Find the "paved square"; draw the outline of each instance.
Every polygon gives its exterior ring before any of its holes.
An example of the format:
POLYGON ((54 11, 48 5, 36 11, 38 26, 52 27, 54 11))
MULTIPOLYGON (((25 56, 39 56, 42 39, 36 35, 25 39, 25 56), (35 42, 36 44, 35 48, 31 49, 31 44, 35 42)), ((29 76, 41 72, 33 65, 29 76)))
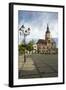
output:
POLYGON ((24 56, 23 55, 19 56, 18 65, 18 70, 19 74, 18 72, 19 76, 18 74, 19 78, 19 79, 32 78, 40 78, 44 77, 42 78, 51 77, 57 77, 58 75, 58 55, 57 54, 53 55, 50 55, 46 54, 48 55, 42 54, 33 54, 31 55, 26 55, 26 61, 24 64, 24 56))

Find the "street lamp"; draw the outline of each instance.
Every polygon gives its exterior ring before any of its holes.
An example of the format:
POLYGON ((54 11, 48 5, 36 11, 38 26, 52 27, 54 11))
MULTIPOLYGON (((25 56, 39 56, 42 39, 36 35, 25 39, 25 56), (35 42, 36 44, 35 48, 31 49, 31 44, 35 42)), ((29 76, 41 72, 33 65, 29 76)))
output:
MULTIPOLYGON (((26 36, 30 34, 30 28, 26 29, 25 28, 23 24, 19 30, 20 31, 23 33, 24 37, 24 47, 26 44, 26 36)), ((24 50, 24 62, 26 62, 26 54, 24 50)))

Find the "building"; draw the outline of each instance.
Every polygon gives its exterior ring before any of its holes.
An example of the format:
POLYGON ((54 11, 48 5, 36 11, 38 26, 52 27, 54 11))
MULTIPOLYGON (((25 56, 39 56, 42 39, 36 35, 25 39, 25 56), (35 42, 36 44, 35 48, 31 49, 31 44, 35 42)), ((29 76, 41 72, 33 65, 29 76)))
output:
POLYGON ((37 43, 37 49, 38 53, 56 53, 57 52, 56 43, 51 37, 51 32, 50 34, 49 26, 47 24, 47 29, 45 33, 45 39, 39 39, 37 43))
POLYGON ((33 47, 33 53, 37 53, 37 44, 34 44, 33 47))

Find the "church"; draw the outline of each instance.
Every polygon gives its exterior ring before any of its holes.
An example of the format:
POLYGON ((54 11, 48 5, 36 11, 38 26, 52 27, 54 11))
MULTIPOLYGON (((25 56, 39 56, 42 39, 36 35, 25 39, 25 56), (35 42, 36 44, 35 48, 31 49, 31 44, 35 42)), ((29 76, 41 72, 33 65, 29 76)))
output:
POLYGON ((51 36, 51 33, 49 29, 49 25, 47 23, 47 26, 45 34, 45 39, 39 39, 37 42, 37 49, 38 53, 57 53, 56 43, 51 36))

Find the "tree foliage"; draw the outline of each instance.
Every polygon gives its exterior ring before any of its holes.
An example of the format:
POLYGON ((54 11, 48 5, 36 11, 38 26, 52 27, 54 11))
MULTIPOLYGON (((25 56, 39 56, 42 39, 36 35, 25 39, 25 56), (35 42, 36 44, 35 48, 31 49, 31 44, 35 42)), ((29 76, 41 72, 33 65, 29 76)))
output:
POLYGON ((19 54, 23 54, 25 52, 25 48, 24 44, 19 44, 21 45, 18 45, 19 54))
POLYGON ((33 50, 33 46, 34 42, 33 40, 31 41, 26 45, 23 44, 23 43, 19 45, 18 46, 19 54, 24 54, 25 50, 28 50, 29 52, 33 50))
POLYGON ((32 51, 33 49, 33 44, 31 40, 28 44, 26 49, 29 51, 32 51))

